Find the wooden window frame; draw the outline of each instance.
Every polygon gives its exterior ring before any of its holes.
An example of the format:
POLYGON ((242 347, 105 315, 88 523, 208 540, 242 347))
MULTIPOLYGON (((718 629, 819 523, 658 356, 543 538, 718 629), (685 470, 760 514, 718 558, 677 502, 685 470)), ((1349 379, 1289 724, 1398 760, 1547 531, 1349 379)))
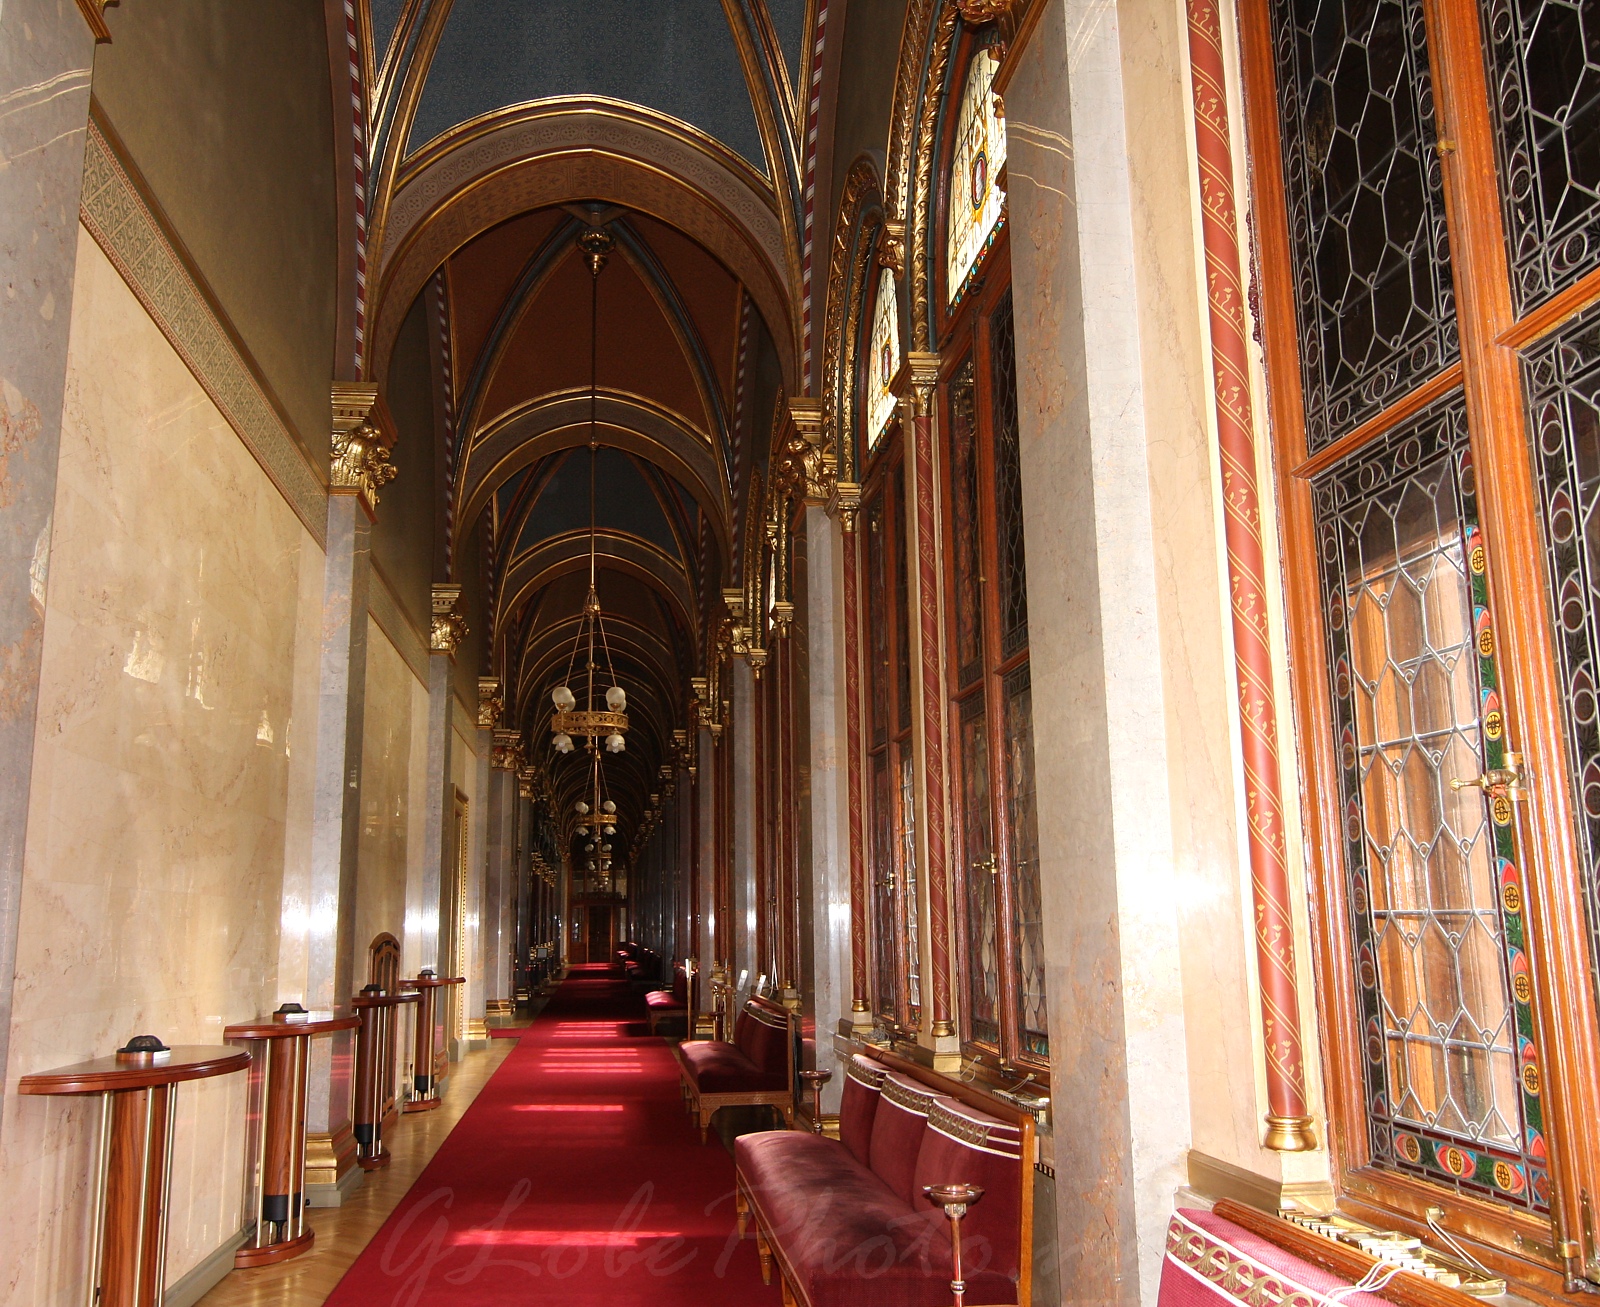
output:
POLYGON ((1308 458, 1269 0, 1239 0, 1238 17, 1260 284, 1259 310, 1271 429, 1284 564, 1289 664, 1298 733, 1330 1147, 1339 1206, 1361 1220, 1430 1238, 1430 1217, 1528 1296, 1557 1302, 1571 1276, 1600 1274, 1590 1196, 1600 1196, 1600 1024, 1585 952, 1586 921, 1574 844, 1569 778, 1534 483, 1517 351, 1600 299, 1600 271, 1594 271, 1519 321, 1513 313, 1479 9, 1467 0, 1424 0, 1462 359, 1308 458), (1340 767, 1335 754, 1310 479, 1460 385, 1465 391, 1472 455, 1480 474, 1477 482, 1509 740, 1527 757, 1529 800, 1516 812, 1544 1076, 1541 1095, 1553 1181, 1549 1219, 1372 1165, 1367 1143, 1354 968, 1342 878, 1340 767))

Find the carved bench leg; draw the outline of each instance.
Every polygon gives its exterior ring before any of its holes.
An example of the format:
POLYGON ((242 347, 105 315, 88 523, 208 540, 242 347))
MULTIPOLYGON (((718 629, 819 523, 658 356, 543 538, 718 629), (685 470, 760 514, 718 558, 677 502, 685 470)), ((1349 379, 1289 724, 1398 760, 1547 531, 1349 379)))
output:
POLYGON ((707 1142, 709 1125, 716 1109, 708 1111, 702 1106, 698 1111, 700 1138, 703 1145, 707 1142))
POLYGON ((764 1285, 770 1285, 771 1281, 772 1258, 770 1246, 763 1231, 758 1224, 756 1231, 756 1238, 763 1282, 764 1285))
POLYGON ((736 1188, 735 1199, 738 1235, 741 1241, 746 1237, 750 1218, 750 1211, 747 1198, 742 1188, 736 1188))
POLYGON ((789 1283, 786 1276, 780 1276, 783 1307, 798 1307, 798 1300, 789 1283))

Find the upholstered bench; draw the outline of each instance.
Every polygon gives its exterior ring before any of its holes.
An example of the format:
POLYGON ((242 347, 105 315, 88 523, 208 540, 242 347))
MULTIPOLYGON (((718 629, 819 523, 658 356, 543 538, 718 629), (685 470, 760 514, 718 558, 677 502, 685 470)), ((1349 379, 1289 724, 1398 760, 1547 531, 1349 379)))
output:
POLYGON ((680 1064, 680 1079, 688 1110, 698 1120, 702 1142, 706 1141, 710 1120, 721 1107, 739 1105, 765 1105, 778 1108, 788 1125, 793 1123, 795 1086, 794 1063, 798 1035, 796 1014, 781 1005, 755 995, 747 1001, 737 1021, 733 1041, 704 1040, 686 1041, 673 1049, 680 1064))
POLYGON ((687 1019, 688 999, 687 975, 683 966, 674 969, 673 983, 670 989, 658 989, 646 993, 645 1000, 648 1011, 649 1028, 652 1034, 658 1033, 660 1021, 671 1019, 687 1019))
POLYGON ((951 1301, 951 1228, 944 1212, 923 1195, 925 1185, 975 1183, 985 1192, 961 1222, 965 1301, 973 1307, 1028 1307, 1031 1300, 1033 1119, 962 1084, 895 1055, 874 1050, 871 1057, 855 1055, 846 1062, 838 1141, 793 1130, 742 1135, 735 1142, 738 1217, 741 1236, 753 1218, 765 1279, 776 1261, 782 1277, 785 1302, 812 1307, 935 1307, 951 1301))

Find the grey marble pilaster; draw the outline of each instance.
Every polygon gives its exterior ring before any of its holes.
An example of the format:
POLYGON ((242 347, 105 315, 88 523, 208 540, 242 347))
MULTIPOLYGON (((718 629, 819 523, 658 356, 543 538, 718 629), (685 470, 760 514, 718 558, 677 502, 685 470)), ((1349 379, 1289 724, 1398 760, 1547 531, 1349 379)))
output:
POLYGON ((485 888, 480 933, 482 939, 485 995, 488 1000, 510 1000, 513 996, 511 964, 514 918, 516 781, 513 772, 491 768, 488 774, 487 797, 487 822, 488 826, 485 888))
POLYGON ((440 963, 441 891, 447 881, 453 854, 451 846, 454 800, 452 773, 453 716, 452 659, 447 652, 433 651, 429 658, 428 713, 422 890, 422 910, 419 967, 437 969, 440 963))
MULTIPOLYGON (((811 867, 802 869, 802 893, 811 905, 813 968, 809 981, 816 1021, 816 1067, 837 1070, 832 1034, 848 1023, 852 1001, 847 767, 845 748, 848 739, 845 701, 842 552, 845 542, 839 522, 814 505, 805 510, 808 662, 811 867)), ((843 1077, 837 1073, 824 1090, 824 1111, 837 1112, 843 1077)))
POLYGON ((731 934, 731 981, 737 984, 741 972, 748 972, 745 984, 754 986, 762 963, 756 953, 757 914, 759 909, 755 883, 755 861, 756 823, 759 819, 755 801, 755 774, 756 768, 754 726, 755 700, 753 672, 745 661, 735 658, 728 673, 732 707, 730 723, 724 728, 724 747, 731 749, 731 863, 733 920, 731 934))
POLYGON ((1072 1180, 1055 1191, 1060 1279, 1075 1304, 1154 1304, 1173 1194, 1185 1178, 1189 1102, 1156 567, 1147 424, 1135 271, 1138 249, 1129 178, 1124 49, 1117 8, 1103 0, 1050 0, 1006 92, 1013 264, 1037 794, 1071 798, 1040 804, 1039 826, 1054 1103, 1071 1105, 1071 1126, 1054 1134, 1056 1172, 1072 1180))
POLYGON ((7 109, 0 117, 0 407, 0 431, 7 457, 0 475, 0 730, 3 784, 0 788, 0 1085, 5 1082, 44 621, 44 609, 79 228, 78 221, 94 42, 76 6, 52 0, 8 0, 0 10, 0 92, 7 109))
POLYGON ((712 1007, 709 982, 713 966, 724 959, 717 957, 715 919, 718 908, 716 894, 715 786, 716 750, 722 746, 709 730, 701 728, 699 737, 697 775, 695 799, 699 806, 697 862, 699 883, 698 897, 699 915, 696 925, 695 954, 699 960, 699 1003, 701 1011, 710 1011, 712 1007))
MULTIPOLYGON (((370 515, 356 494, 336 494, 329 497, 313 791, 310 865, 307 888, 308 926, 303 1004, 314 1011, 344 1005, 354 991, 355 926, 370 571, 370 515)), ((308 1127, 314 1133, 332 1133, 348 1122, 352 1064, 350 1035, 345 1033, 313 1041, 309 1074, 308 1127)))

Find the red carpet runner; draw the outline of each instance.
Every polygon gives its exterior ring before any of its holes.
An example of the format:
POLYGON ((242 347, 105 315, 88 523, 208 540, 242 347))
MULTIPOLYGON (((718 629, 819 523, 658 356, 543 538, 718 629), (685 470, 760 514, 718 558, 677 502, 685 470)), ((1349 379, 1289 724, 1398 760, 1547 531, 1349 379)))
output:
POLYGON ((502 1305, 742 1307, 780 1301, 778 1286, 762 1286, 754 1240, 735 1240, 733 1160, 716 1140, 703 1147, 681 1107, 675 1062, 664 1040, 647 1035, 642 999, 623 981, 577 967, 472 1104, 402 1202, 327 1300, 329 1307, 492 1307, 502 1305))

